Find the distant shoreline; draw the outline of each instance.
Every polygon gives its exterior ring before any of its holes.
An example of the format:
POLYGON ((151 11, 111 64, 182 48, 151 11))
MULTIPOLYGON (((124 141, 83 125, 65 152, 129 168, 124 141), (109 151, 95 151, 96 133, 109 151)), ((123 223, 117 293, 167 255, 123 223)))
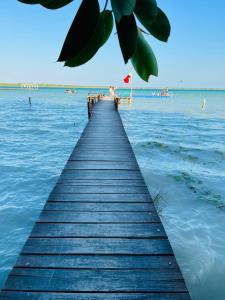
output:
MULTIPOLYGON (((93 86, 73 85, 53 84, 49 84, 41 83, 39 84, 35 84, 33 85, 38 85, 39 88, 44 88, 73 89, 108 89, 108 86, 93 86)), ((180 91, 225 91, 225 88, 203 88, 205 87, 199 88, 189 88, 179 87, 181 88, 173 87, 169 87, 169 90, 180 91)), ((22 85, 24 85, 21 83, 0 83, 0 90, 13 89, 23 89, 22 85)), ((149 88, 143 87, 133 87, 133 89, 138 90, 160 90, 163 88, 159 87, 153 87, 149 88)), ((117 87, 117 89, 122 89, 126 90, 129 89, 129 86, 126 87, 122 86, 121 87, 117 87)))

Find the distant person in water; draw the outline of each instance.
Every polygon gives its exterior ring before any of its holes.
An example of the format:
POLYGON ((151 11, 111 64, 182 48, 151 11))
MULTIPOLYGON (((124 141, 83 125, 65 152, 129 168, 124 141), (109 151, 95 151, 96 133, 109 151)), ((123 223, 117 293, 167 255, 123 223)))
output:
POLYGON ((30 96, 29 98, 29 105, 31 106, 32 105, 31 98, 30 96))

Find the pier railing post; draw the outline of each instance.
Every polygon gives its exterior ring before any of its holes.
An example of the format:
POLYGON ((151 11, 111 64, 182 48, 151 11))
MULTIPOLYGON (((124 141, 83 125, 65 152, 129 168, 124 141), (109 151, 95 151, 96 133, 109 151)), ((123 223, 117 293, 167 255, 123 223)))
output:
POLYGON ((114 101, 115 109, 118 110, 119 98, 115 97, 114 101))
POLYGON ((87 105, 88 115, 88 119, 92 118, 91 117, 92 105, 91 99, 92 98, 88 97, 87 105))
POLYGON ((89 95, 87 98, 87 105, 88 115, 88 119, 90 119, 92 115, 92 111, 95 104, 96 103, 101 100, 102 96, 103 95, 100 94, 96 95, 89 95))

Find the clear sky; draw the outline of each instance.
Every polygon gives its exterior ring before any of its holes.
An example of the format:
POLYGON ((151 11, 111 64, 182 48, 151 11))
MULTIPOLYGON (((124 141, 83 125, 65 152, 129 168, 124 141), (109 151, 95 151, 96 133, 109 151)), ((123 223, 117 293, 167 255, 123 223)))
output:
MULTIPOLYGON (((14 0, 0 0, 0 34, 1 38, 0 59, 0 82, 23 82, 91 85, 108 85, 113 84, 119 86, 123 85, 123 78, 131 69, 131 64, 125 65, 118 45, 117 36, 113 34, 108 42, 91 61, 80 67, 71 69, 63 67, 62 63, 55 63, 59 54, 65 37, 81 0, 76 0, 62 9, 51 11, 37 5, 26 5, 14 0)), ((150 82, 146 84, 134 74, 134 85, 146 87, 161 87, 165 86, 180 87, 212 87, 225 88, 225 0, 158 0, 158 4, 167 14, 171 22, 172 30, 169 42, 165 44, 151 37, 147 37, 157 57, 159 66, 159 78, 151 77, 150 82)), ((106 1, 100 0, 101 6, 106 1)))

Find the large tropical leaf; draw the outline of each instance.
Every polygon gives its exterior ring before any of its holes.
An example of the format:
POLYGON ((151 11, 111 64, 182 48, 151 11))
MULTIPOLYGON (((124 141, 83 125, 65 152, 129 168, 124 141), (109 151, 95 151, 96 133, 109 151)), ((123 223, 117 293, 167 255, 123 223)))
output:
POLYGON ((83 64, 90 60, 97 52, 102 45, 107 41, 112 31, 113 27, 113 19, 112 12, 106 10, 101 13, 98 24, 95 30, 93 35, 86 45, 86 47, 81 50, 78 54, 71 59, 66 61, 65 66, 71 67, 75 67, 83 64))
POLYGON ((148 31, 151 34, 158 39, 165 42, 167 41, 170 35, 170 30, 171 30, 169 21, 167 17, 163 11, 159 8, 158 9, 157 4, 155 0, 137 0, 137 3, 135 9, 135 13, 138 19, 141 23, 148 31))
POLYGON ((156 0, 137 0, 136 3, 135 9, 134 11, 137 17, 141 23, 145 26, 144 24, 151 24, 155 19, 158 13, 158 9, 156 0))
POLYGON ((153 23, 148 26, 148 28, 145 26, 152 35, 158 39, 162 41, 167 42, 168 39, 170 35, 171 29, 170 23, 167 17, 163 11, 159 8, 158 9, 158 13, 153 23))
POLYGON ((101 13, 101 21, 102 25, 100 26, 101 28, 101 34, 100 45, 101 47, 105 44, 109 37, 112 31, 113 27, 113 16, 111 11, 106 10, 101 13))
POLYGON ((36 0, 17 0, 20 2, 27 4, 40 4, 40 1, 36 0))
POLYGON ((57 9, 62 7, 72 2, 74 0, 50 0, 46 1, 39 1, 41 2, 40 4, 44 7, 50 9, 57 9))
POLYGON ((149 76, 151 75, 158 76, 158 68, 156 58, 151 48, 144 38, 143 35, 140 30, 138 30, 137 41, 137 45, 136 50, 134 54, 131 59, 134 68, 140 77, 144 80, 148 82, 149 76))
POLYGON ((123 56, 125 63, 129 62, 128 61, 133 55, 135 51, 137 42, 137 28, 135 19, 133 14, 132 14, 128 16, 123 16, 120 21, 121 22, 116 22, 118 38, 119 40, 120 46, 123 56))
POLYGON ((100 10, 98 0, 83 0, 81 5, 77 13, 68 33, 66 38, 60 55, 58 61, 66 61, 73 58, 75 56, 80 53, 80 52, 86 45, 92 36, 95 30, 99 20, 100 14, 100 10))
POLYGON ((49 9, 57 9, 62 7, 72 2, 74 0, 17 0, 20 2, 27 4, 39 4, 49 9))
POLYGON ((121 22, 120 21, 122 17, 123 16, 127 16, 132 14, 134 10, 136 4, 136 0, 111 0, 111 3, 114 15, 117 22, 121 22))

